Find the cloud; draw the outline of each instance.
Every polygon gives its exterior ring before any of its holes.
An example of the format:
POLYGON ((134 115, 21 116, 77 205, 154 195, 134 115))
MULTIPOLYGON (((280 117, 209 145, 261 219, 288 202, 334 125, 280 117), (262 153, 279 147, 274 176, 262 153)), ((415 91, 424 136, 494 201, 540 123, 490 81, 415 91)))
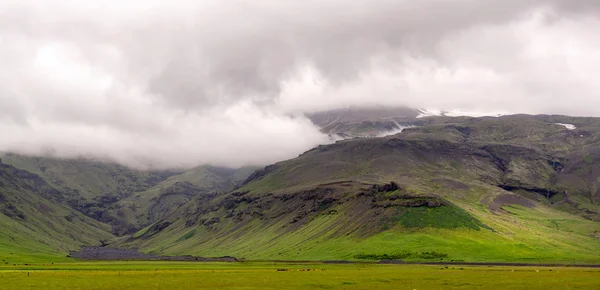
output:
POLYGON ((0 3, 0 113, 0 150, 36 154, 52 151, 61 156, 87 155, 106 158, 137 167, 193 166, 204 163, 231 166, 268 163, 294 156, 311 147, 328 141, 301 113, 356 105, 404 105, 428 108, 536 113, 555 113, 598 116, 600 85, 594 79, 600 72, 600 37, 594 30, 599 24, 600 3, 596 1, 522 0, 429 0, 419 1, 397 0, 352 1, 332 0, 283 1, 279 0, 236 1, 142 0, 74 1, 6 0, 0 3))
POLYGON ((389 55, 375 55, 353 81, 338 84, 330 81, 326 74, 313 68, 306 68, 300 77, 284 83, 280 104, 287 109, 312 110, 347 105, 407 105, 413 107, 470 110, 489 112, 520 113, 549 113, 594 116, 600 116, 598 93, 600 86, 594 79, 600 72, 600 37, 594 29, 600 22, 596 14, 582 14, 577 17, 559 17, 558 12, 545 6, 515 19, 505 22, 476 25, 447 34, 439 39, 429 54, 421 54, 422 50, 400 49, 392 60, 389 55))
POLYGON ((12 124, 0 123, 0 130, 7 138, 0 139, 0 147, 13 152, 37 155, 51 153, 55 156, 79 156, 101 158, 142 169, 153 168, 193 167, 199 164, 209 164, 232 167, 247 165, 262 165, 294 157, 299 153, 317 144, 329 142, 308 119, 290 116, 286 116, 263 109, 257 109, 251 102, 239 102, 226 108, 213 108, 201 114, 170 110, 158 111, 152 108, 137 105, 121 104, 128 108, 136 108, 128 112, 129 116, 118 116, 121 112, 116 113, 119 122, 132 123, 126 128, 114 125, 88 122, 60 121, 47 122, 44 118, 29 117, 27 126, 19 127, 12 124))

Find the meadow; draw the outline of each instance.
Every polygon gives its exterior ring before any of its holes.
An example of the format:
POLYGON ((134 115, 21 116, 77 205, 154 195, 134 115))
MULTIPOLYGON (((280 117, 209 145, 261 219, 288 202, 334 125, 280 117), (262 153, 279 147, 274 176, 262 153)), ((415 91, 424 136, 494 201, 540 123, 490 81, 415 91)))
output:
POLYGON ((136 262, 78 262, 0 266, 0 289, 215 289, 219 288, 232 289, 474 289, 600 289, 600 268, 548 267, 528 266, 524 267, 506 266, 412 265, 385 265, 368 263, 346 264, 253 262, 234 263, 162 262, 136 262))

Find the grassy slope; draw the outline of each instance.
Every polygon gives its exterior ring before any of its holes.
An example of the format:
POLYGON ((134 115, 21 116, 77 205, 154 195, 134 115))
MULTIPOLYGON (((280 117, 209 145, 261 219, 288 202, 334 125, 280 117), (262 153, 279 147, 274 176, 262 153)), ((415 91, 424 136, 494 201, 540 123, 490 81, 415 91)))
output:
POLYGON ((167 218, 172 224, 160 232, 141 234, 125 245, 140 246, 143 250, 171 254, 192 254, 210 256, 230 255, 252 259, 350 259, 358 253, 391 253, 404 250, 419 251, 437 250, 449 254, 450 258, 470 261, 577 262, 600 262, 600 241, 597 236, 600 224, 583 217, 582 206, 594 206, 594 194, 585 199, 585 189, 568 177, 581 162, 578 156, 594 152, 599 140, 596 134, 588 133, 598 131, 598 120, 564 119, 557 117, 514 117, 501 119, 450 119, 453 123, 435 123, 384 139, 354 140, 316 148, 295 159, 279 163, 237 192, 250 191, 246 196, 235 199, 232 194, 209 201, 192 201, 177 214, 167 218), (476 230, 463 227, 443 228, 437 226, 405 227, 387 209, 379 212, 373 207, 360 207, 370 202, 366 199, 350 201, 360 188, 338 189, 335 194, 321 193, 300 202, 294 199, 307 191, 335 181, 347 181, 352 184, 387 182, 391 180, 398 182, 413 194, 437 194, 461 208, 487 226, 476 230), (560 202, 553 203, 536 192, 510 192, 500 189, 500 184, 560 192, 567 187, 572 193, 560 202), (492 211, 496 199, 504 195, 513 197, 524 196, 534 207, 529 207, 501 203, 492 211), (322 196, 341 195, 328 211, 322 212, 305 204, 323 202, 322 196), (569 131, 553 122, 560 122, 579 125, 579 131, 569 131), (560 204, 583 198, 582 204, 570 205, 568 214, 560 204), (553 162, 560 162, 565 170, 552 168, 553 162), (287 196, 291 198, 270 200, 271 196, 287 196), (335 209, 335 214, 326 214, 335 209))
POLYGON ((85 200, 91 200, 104 195, 119 196, 117 197, 127 196, 133 192, 147 189, 170 176, 176 174, 180 173, 180 171, 160 171, 154 172, 133 170, 120 165, 84 159, 60 159, 41 157, 31 157, 12 154, 2 156, 3 162, 38 175, 40 176, 50 184, 60 189, 69 189, 85 200))
POLYGON ((221 169, 208 166, 203 166, 178 174, 174 172, 145 172, 132 170, 121 166, 80 159, 75 160, 28 157, 9 154, 1 157, 4 164, 0 184, 0 259, 11 262, 58 261, 66 259, 67 251, 76 249, 84 245, 98 245, 101 240, 110 240, 115 237, 110 233, 116 228, 143 227, 154 217, 149 217, 150 210, 160 199, 163 213, 158 213, 159 217, 180 206, 177 200, 172 204, 168 204, 169 200, 159 198, 164 194, 170 194, 169 190, 177 183, 189 183, 196 187, 186 201, 196 194, 228 188, 251 174, 252 168, 244 168, 237 170, 221 169), (14 216, 8 217, 3 212, 8 205, 14 206, 14 210, 7 212, 14 216), (85 215, 76 210, 77 206, 82 211, 85 215), (23 215, 24 219, 18 218, 19 213, 23 215), (110 201, 105 201, 105 197, 111 197, 110 201), (134 211, 130 210, 135 203, 134 211))
POLYGON ((74 250, 83 245, 92 245, 99 244, 101 240, 108 240, 114 236, 110 233, 110 227, 85 216, 53 199, 56 192, 38 176, 17 169, 0 163, 0 230, 0 259, 5 263, 33 262, 38 261, 58 261, 65 260, 67 250, 74 250))
POLYGON ((168 215, 197 195, 202 194, 209 194, 229 190, 236 184, 242 181, 250 175, 255 168, 247 167, 236 169, 221 169, 210 166, 200 166, 171 177, 147 190, 136 193, 118 202, 118 207, 121 212, 121 216, 127 219, 128 222, 138 227, 144 227, 168 215))
POLYGON ((11 154, 2 156, 2 162, 38 175, 48 183, 59 190, 65 197, 64 202, 93 218, 113 226, 113 231, 118 234, 122 234, 134 231, 167 214, 197 194, 229 189, 235 183, 245 179, 254 168, 242 168, 237 170, 216 168, 211 166, 202 166, 186 171, 140 171, 114 164, 82 159, 58 159, 39 157, 30 157, 11 154), (187 195, 173 194, 173 185, 179 182, 187 182, 198 188, 187 188, 187 195))
POLYGON ((134 231, 135 227, 122 218, 123 214, 119 212, 120 207, 116 202, 131 195, 135 192, 144 191, 159 183, 172 175, 179 173, 179 171, 138 171, 119 165, 83 159, 60 159, 40 157, 32 157, 9 154, 2 157, 3 162, 38 175, 45 181, 58 190, 65 199, 61 202, 74 208, 92 218, 111 225, 115 233, 121 234, 134 231))
MULTIPOLYGON (((473 261, 522 261, 599 262, 599 224, 590 220, 597 217, 597 162, 600 134, 597 119, 547 117, 515 117, 499 119, 440 118, 422 121, 424 127, 410 129, 398 136, 380 139, 346 141, 314 149, 292 160, 282 162, 235 191, 248 193, 242 196, 232 193, 214 198, 197 196, 176 211, 168 210, 161 220, 137 233, 132 240, 121 240, 120 244, 160 253, 214 256, 230 255, 252 259, 351 259, 359 253, 383 254, 406 250, 417 251, 442 251, 454 259, 473 261), (358 196, 371 184, 381 184, 392 180, 398 182, 410 195, 438 195, 486 225, 473 229, 453 220, 447 228, 436 222, 447 211, 434 208, 423 209, 429 214, 420 221, 419 214, 412 214, 410 219, 397 214, 407 210, 392 203, 380 208, 377 204, 390 198, 358 196), (503 195, 523 196, 536 206, 531 208, 505 204, 492 211, 496 198, 503 195), (560 192, 550 199, 528 190, 512 193, 499 189, 498 184, 560 192), (570 132, 553 122, 574 123, 580 128, 570 132), (336 181, 346 181, 349 187, 325 185, 336 181), (557 161, 563 169, 552 168, 557 161)), ((0 251, 18 256, 58 257, 56 253, 111 237, 106 226, 79 215, 57 200, 45 197, 38 192, 20 189, 4 191, 27 217, 26 221, 0 215, 3 228, 11 229, 0 233, 0 251)), ((127 196, 138 178, 103 180, 111 175, 82 167, 57 165, 38 160, 34 163, 22 162, 20 166, 42 174, 44 180, 63 189, 87 190, 93 200, 103 189, 127 196)), ((178 183, 200 180, 208 174, 202 170, 169 178, 164 184, 151 187, 136 202, 126 198, 119 200, 139 207, 139 212, 147 212, 153 198, 165 194, 163 190, 178 183)), ((112 215, 153 222, 152 217, 117 213, 112 215)), ((168 200, 167 204, 177 204, 177 200, 168 200)), ((451 211, 453 217, 462 216, 451 211)))
MULTIPOLYGON (((368 237, 352 235, 340 236, 334 233, 341 228, 335 226, 336 219, 329 216, 320 216, 291 233, 280 228, 289 222, 285 219, 268 227, 256 220, 239 230, 220 235, 205 229, 171 228, 158 238, 152 239, 146 250, 164 252, 171 254, 193 254, 207 256, 219 256, 230 255, 252 259, 283 259, 314 260, 353 259, 354 255, 362 253, 379 254, 387 254, 405 250, 418 251, 440 251, 449 254, 451 259, 471 261, 568 262, 582 262, 599 263, 600 242, 589 234, 600 229, 600 225, 582 218, 547 208, 531 209, 509 207, 510 214, 497 216, 484 211, 474 214, 497 232, 486 229, 475 230, 462 228, 454 229, 432 228, 405 228, 399 225, 390 229, 368 237), (185 238, 188 232, 193 230, 193 236, 185 238), (559 225, 557 230, 555 224, 559 225)), ((225 233, 236 226, 233 224, 224 224, 225 233)))

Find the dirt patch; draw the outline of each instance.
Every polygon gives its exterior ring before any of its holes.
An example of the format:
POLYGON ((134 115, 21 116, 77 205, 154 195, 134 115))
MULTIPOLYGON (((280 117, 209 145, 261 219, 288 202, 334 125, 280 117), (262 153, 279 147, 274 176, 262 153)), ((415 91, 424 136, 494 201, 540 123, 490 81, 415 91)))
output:
POLYGON ((41 202, 38 205, 38 209, 43 213, 51 213, 55 211, 46 204, 41 202))
POLYGON ((407 263, 401 260, 382 260, 376 263, 379 264, 405 264, 407 263))
POLYGON ((354 262, 346 260, 325 260, 327 261, 323 261, 323 263, 328 264, 353 264, 354 262))
POLYGON ((461 182, 455 180, 442 178, 440 178, 432 180, 432 182, 436 183, 446 188, 446 189, 465 190, 469 190, 470 188, 469 186, 461 182))
POLYGON ((518 205, 526 207, 531 208, 535 207, 535 204, 531 201, 527 199, 517 195, 507 194, 501 194, 493 199, 489 206, 491 211, 500 211, 502 208, 502 206, 511 205, 518 205))
POLYGON ((69 256, 74 258, 88 260, 150 260, 173 261, 201 261, 206 262, 211 261, 234 262, 239 261, 233 257, 226 257, 210 258, 191 256, 161 256, 142 253, 132 249, 121 249, 102 247, 85 247, 78 251, 71 251, 69 256))

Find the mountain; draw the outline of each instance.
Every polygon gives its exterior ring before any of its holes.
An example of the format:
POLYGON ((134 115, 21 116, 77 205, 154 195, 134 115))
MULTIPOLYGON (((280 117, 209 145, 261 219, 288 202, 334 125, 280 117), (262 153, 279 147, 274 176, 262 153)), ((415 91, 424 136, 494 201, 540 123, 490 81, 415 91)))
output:
POLYGON ((318 112, 306 115, 314 124, 321 128, 321 132, 337 139, 342 139, 360 137, 376 137, 398 133, 410 123, 415 121, 420 114, 420 110, 403 107, 393 107, 353 108, 349 108, 318 112))
POLYGON ((503 115, 502 113, 492 113, 469 111, 455 110, 418 109, 406 107, 369 107, 365 108, 350 107, 346 108, 312 113, 306 115, 315 125, 321 128, 321 132, 327 134, 335 139, 382 137, 395 134, 400 132, 406 128, 426 124, 436 117, 499 117, 503 115))
POLYGON ((255 171, 251 168, 231 169, 203 166, 187 170, 141 171, 114 164, 85 159, 62 159, 4 155, 0 167, 0 256, 6 262, 22 260, 64 259, 66 252, 84 245, 102 245, 130 248, 161 255, 233 256, 246 259, 301 260, 376 259, 393 257, 398 259, 437 260, 551 262, 600 262, 600 134, 600 118, 519 115, 492 117, 444 116, 419 117, 420 111, 410 109, 348 109, 313 114, 308 117, 327 134, 341 136, 344 140, 314 148, 293 159, 279 162, 255 171))
POLYGON ((435 116, 456 117, 462 117, 466 116, 471 117, 499 117, 507 114, 504 113, 499 113, 481 112, 473 111, 453 110, 449 110, 427 109, 418 109, 419 114, 415 117, 418 118, 431 117, 435 116))
POLYGON ((114 235, 131 234, 188 201, 192 197, 201 193, 226 191, 245 179, 254 168, 229 169, 210 166, 202 166, 187 170, 139 171, 117 164, 81 158, 77 159, 66 159, 42 157, 32 157, 6 153, 3 157, 3 162, 25 171, 35 174, 57 192, 63 204, 79 212, 100 222, 110 225, 114 235))
POLYGON ((136 230, 123 216, 123 211, 119 201, 128 197, 135 193, 147 190, 167 179, 168 177, 182 173, 181 171, 137 171, 121 165, 81 158, 77 159, 68 159, 37 157, 31 157, 12 154, 7 154, 2 158, 4 162, 20 169, 36 174, 56 190, 60 194, 64 204, 94 219, 112 226, 113 232, 118 235, 136 230))
POLYGON ((222 168, 211 166, 200 166, 184 172, 170 177, 147 190, 135 192, 129 196, 118 201, 116 215, 123 217, 133 229, 139 229, 157 221, 176 211, 182 206, 197 196, 202 195, 213 195, 230 190, 237 186, 253 172, 257 168, 251 167, 244 167, 236 169, 222 168))
POLYGON ((65 197, 38 175, 5 164, 0 161, 0 229, 0 260, 5 264, 23 261, 45 261, 55 259, 59 255, 65 257, 64 253, 69 250, 73 250, 85 245, 98 245, 103 241, 107 241, 115 237, 110 232, 110 226, 90 218, 66 205, 65 197))
POLYGON ((347 259, 410 252, 437 253, 450 259, 476 261, 561 261, 598 262, 600 247, 600 193, 599 189, 600 119, 519 115, 495 118, 447 117, 425 118, 415 127, 405 129, 401 134, 380 138, 350 139, 315 148, 294 159, 274 164, 252 174, 241 187, 222 195, 196 197, 177 211, 117 244, 128 247, 139 247, 145 251, 170 254, 196 254, 208 256, 232 255, 252 259, 347 259))

